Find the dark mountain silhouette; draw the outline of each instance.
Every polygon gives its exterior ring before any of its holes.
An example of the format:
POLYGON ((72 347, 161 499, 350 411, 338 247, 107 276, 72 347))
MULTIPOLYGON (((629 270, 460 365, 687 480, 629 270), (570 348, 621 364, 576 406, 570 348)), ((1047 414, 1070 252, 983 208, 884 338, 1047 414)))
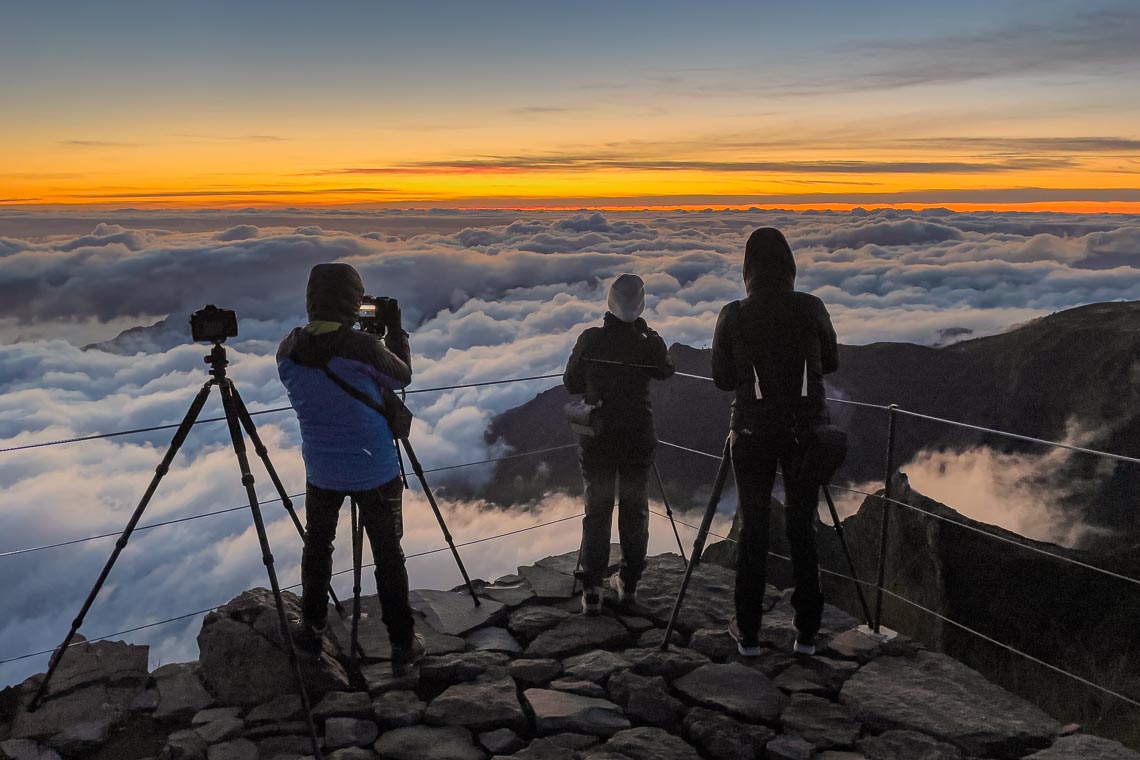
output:
MULTIPOLYGON (((1048 440, 1070 440, 1084 446, 1134 456, 1140 453, 1140 301, 1088 305, 1041 318, 999 335, 965 341, 939 348, 903 343, 840 346, 840 371, 827 378, 829 397, 883 405, 894 403, 904 409, 1048 440)), ((1075 518, 1124 536, 1140 534, 1140 510, 1135 509, 1137 466, 1074 453, 1042 477, 1044 486, 1056 485, 1057 501, 1075 518)), ((726 435, 731 397, 706 380, 678 377, 651 386, 659 439, 707 452, 720 453, 726 435)), ((572 449, 542 459, 522 458, 501 463, 484 496, 503 504, 529 502, 550 490, 581 492, 580 477, 572 449)), ((560 411, 570 396, 559 386, 495 418, 487 434, 488 440, 502 440, 518 452, 575 442, 560 411)), ((958 451, 981 446, 1004 452, 1047 453, 1048 447, 904 415, 897 415, 895 462, 902 467, 921 451, 958 451)), ((838 480, 850 483, 883 482, 887 417, 885 410, 832 403, 832 417, 850 433, 851 451, 838 480)), ((703 502, 716 466, 713 460, 661 445, 657 459, 671 498, 682 506, 697 506, 703 502)), ((669 350, 680 372, 708 376, 711 352, 677 344, 669 350)))

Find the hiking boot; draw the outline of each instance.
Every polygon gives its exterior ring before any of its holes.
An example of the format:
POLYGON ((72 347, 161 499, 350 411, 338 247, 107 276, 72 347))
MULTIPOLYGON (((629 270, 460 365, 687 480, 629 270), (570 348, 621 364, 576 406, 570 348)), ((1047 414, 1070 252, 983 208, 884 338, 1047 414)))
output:
POLYGON ((615 592, 619 606, 627 607, 634 607, 637 603, 636 586, 628 586, 619 574, 615 574, 609 578, 609 586, 615 592))
POLYGON ((816 654, 816 640, 814 635, 807 635, 797 631, 796 639, 793 648, 793 652, 798 655, 810 656, 816 654))
POLYGON ((581 597, 581 605, 583 614, 594 616, 599 615, 602 611, 602 591, 600 587, 596 586, 584 586, 581 597))
POLYGON ((299 655, 313 659, 319 658, 322 652, 324 636, 327 630, 327 625, 324 621, 318 626, 303 620, 295 620, 291 633, 295 650, 299 655))
POLYGON ((754 657, 759 656, 761 652, 758 634, 754 634, 746 636, 741 633, 736 616, 732 616, 728 626, 728 634, 736 641, 738 652, 741 656, 748 657, 754 657))
POLYGON ((414 634, 409 643, 401 645, 393 644, 391 662, 393 675, 398 676, 406 675, 416 663, 424 658, 426 651, 425 639, 419 634, 414 634))

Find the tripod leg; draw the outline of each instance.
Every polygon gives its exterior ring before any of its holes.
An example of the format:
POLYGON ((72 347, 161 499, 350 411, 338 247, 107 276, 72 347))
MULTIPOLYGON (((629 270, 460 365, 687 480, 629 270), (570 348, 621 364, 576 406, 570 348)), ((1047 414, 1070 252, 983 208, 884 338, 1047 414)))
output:
POLYGON ((409 461, 424 490, 425 494, 443 533, 445 540, 449 546, 470 594, 476 606, 480 606, 481 602, 473 588, 467 572, 451 535, 448 530, 441 512, 436 502, 433 494, 428 484, 421 464, 416 456, 408 438, 399 439, 408 455, 409 461))
MULTIPOLYGON (((235 403, 239 418, 267 472, 282 503, 303 541, 306 541, 306 532, 295 510, 292 502, 269 457, 268 450, 261 440, 251 416, 236 387, 231 386, 235 403)), ((330 597, 338 614, 343 619, 347 614, 330 583, 329 591, 330 597)))
POLYGON ((730 439, 726 439, 721 459, 707 507, 689 558, 675 604, 671 614, 661 646, 661 651, 666 651, 683 602, 684 596, 696 565, 699 564, 704 547, 720 498, 726 480, 731 459, 730 439))
POLYGON ((842 547, 848 565, 861 607, 869 627, 872 625, 872 616, 861 585, 858 579, 850 549, 830 491, 829 484, 824 484, 822 488, 833 521, 833 525, 842 547))
POLYGON ((237 407, 233 394, 232 381, 222 380, 219 384, 226 418, 234 451, 238 461, 242 483, 246 491, 266 570, 275 602, 280 630, 294 674, 297 688, 304 709, 314 757, 320 760, 322 756, 313 719, 311 705, 305 688, 300 666, 286 616, 284 605, 264 522, 257 496, 242 434, 237 407))
POLYGON ((666 491, 656 462, 654 460, 653 469, 660 490, 667 515, 671 523, 680 554, 683 560, 687 560, 679 534, 672 510, 668 502, 666 491))
POLYGON ((355 499, 350 499, 353 565, 353 602, 350 644, 350 659, 354 667, 357 665, 357 657, 360 646, 358 642, 358 634, 361 609, 360 603, 362 564, 362 547, 363 539, 361 518, 359 512, 359 505, 355 499))
POLYGON ((48 686, 66 651, 99 593, 119 555, 125 547, 163 477, 165 476, 174 457, 182 445, 205 404, 214 380, 205 383, 193 401, 175 433, 165 455, 155 470, 155 474, 118 540, 112 552, 63 641, 54 652, 47 671, 27 709, 30 713, 36 710, 47 692, 48 686))

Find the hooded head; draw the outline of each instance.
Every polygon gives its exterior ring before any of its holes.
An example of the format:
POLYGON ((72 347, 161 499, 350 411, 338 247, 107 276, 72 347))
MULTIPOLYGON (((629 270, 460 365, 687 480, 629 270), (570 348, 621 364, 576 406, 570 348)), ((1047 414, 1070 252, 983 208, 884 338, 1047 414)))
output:
POLYGON ((607 306, 609 311, 623 322, 632 323, 643 313, 645 304, 645 292, 643 279, 633 274, 621 274, 614 280, 609 289, 607 306))
POLYGON ((306 302, 308 316, 311 321, 328 321, 351 324, 356 321, 360 304, 364 295, 364 286, 360 275, 352 266, 342 263, 324 263, 313 266, 307 283, 306 302))
POLYGON ((791 249, 783 234, 778 229, 768 227, 755 230, 747 240, 743 269, 743 276, 748 294, 762 289, 790 291, 794 288, 796 266, 791 249))

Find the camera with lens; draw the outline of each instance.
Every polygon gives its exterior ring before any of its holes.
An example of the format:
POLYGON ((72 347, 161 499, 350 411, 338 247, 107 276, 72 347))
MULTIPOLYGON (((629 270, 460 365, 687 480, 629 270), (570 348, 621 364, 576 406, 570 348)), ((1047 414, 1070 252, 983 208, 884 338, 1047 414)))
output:
POLYGON ((238 333, 238 328, 236 312, 232 310, 220 309, 210 303, 203 308, 191 314, 190 320, 192 339, 197 342, 206 342, 221 343, 230 337, 236 337, 238 333))
POLYGON ((390 330, 400 326, 400 313, 397 299, 389 297, 379 297, 364 295, 358 314, 359 330, 382 337, 390 330))

